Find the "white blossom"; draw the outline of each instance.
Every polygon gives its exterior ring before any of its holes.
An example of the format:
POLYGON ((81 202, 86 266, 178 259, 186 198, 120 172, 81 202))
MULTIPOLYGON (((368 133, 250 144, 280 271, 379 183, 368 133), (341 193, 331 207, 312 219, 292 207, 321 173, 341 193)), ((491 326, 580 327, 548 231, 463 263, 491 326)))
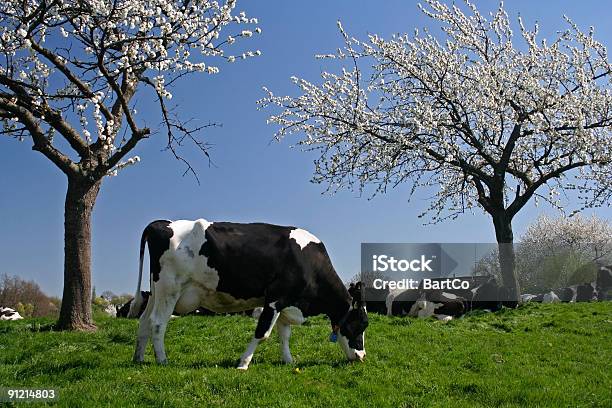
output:
POLYGON ((127 167, 134 165, 140 162, 140 160, 141 160, 139 156, 134 156, 118 164, 112 169, 107 173, 107 176, 113 177, 118 175, 119 172, 127 167))

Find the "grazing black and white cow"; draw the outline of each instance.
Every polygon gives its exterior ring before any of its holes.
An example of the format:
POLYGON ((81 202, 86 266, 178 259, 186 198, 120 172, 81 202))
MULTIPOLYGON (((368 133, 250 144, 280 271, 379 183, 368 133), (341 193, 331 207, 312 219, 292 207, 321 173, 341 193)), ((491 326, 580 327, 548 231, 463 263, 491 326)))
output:
POLYGON ((163 339, 172 310, 182 313, 187 313, 201 306, 216 312, 238 312, 263 306, 253 338, 240 360, 239 369, 247 370, 258 344, 269 337, 273 327, 277 323, 283 361, 292 364, 292 357, 289 348, 290 325, 303 323, 307 316, 326 314, 329 318, 340 345, 349 360, 361 360, 365 357, 364 332, 368 324, 366 311, 362 301, 360 284, 353 287, 350 294, 335 271, 324 246, 318 238, 303 229, 259 223, 247 224, 224 222, 209 222, 203 219, 192 221, 154 221, 146 227, 141 237, 138 286, 130 314, 135 316, 142 303, 141 289, 144 246, 149 244, 151 296, 139 324, 134 361, 143 362, 147 342, 151 336, 157 363, 167 363, 163 339))
POLYGON ((0 320, 20 320, 24 318, 18 313, 18 312, 13 309, 6 307, 0 307, 0 320))

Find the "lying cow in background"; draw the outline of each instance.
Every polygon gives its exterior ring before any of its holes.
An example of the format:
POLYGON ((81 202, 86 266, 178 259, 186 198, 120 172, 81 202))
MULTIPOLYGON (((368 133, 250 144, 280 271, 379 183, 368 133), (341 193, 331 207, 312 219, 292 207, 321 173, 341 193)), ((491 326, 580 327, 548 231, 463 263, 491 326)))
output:
MULTIPOLYGON (((531 301, 536 302, 539 295, 529 294, 522 294, 520 298, 520 302, 522 303, 533 302, 531 301)), ((543 299, 538 300, 541 302, 542 300, 543 299)))
POLYGON ((409 315, 414 305, 419 299, 423 300, 422 298, 424 292, 420 289, 410 289, 402 291, 391 291, 387 298, 388 315, 401 316, 409 315))
POLYGON ((561 301, 554 291, 550 291, 550 292, 544 294, 542 300, 543 303, 560 303, 561 301))
POLYGON ((595 281, 552 290, 546 293, 537 295, 523 295, 522 302, 542 302, 547 303, 566 302, 570 303, 577 302, 583 302, 612 300, 612 298, 608 293, 612 287, 612 266, 601 266, 597 272, 597 276, 595 281))
POLYGON ((584 302, 588 302, 600 300, 605 300, 598 288, 596 282, 591 282, 578 285, 574 285, 567 287, 555 289, 545 293, 537 295, 522 295, 520 300, 524 303, 529 302, 555 303, 560 302, 567 303, 584 302))
POLYGON ((494 277, 490 276, 477 276, 473 277, 464 277, 460 279, 469 281, 471 289, 463 289, 457 290, 449 289, 444 291, 431 289, 426 290, 421 286, 417 289, 409 289, 401 292, 391 291, 387 298, 387 314, 395 316, 414 316, 418 314, 415 310, 421 311, 419 316, 440 314, 457 317, 471 310, 481 309, 498 310, 502 305, 502 295, 501 290, 494 277), (416 304, 423 301, 436 303, 435 307, 422 303, 416 304), (426 305, 432 312, 422 312, 426 309, 426 305))
POLYGON ((569 287, 555 289, 554 292, 559 298, 561 302, 587 302, 597 300, 597 291, 594 283, 586 283, 579 285, 573 285, 569 287))
POLYGON ((494 276, 488 275, 486 276, 462 277, 458 279, 469 282, 470 289, 452 289, 438 290, 430 289, 426 290, 421 286, 417 289, 410 289, 399 293, 392 291, 387 298, 387 309, 388 315, 401 316, 415 316, 422 317, 435 316, 448 320, 453 317, 458 317, 469 311, 476 310, 482 310, 497 311, 503 306, 514 308, 518 305, 518 301, 509 300, 509 297, 503 287, 498 284, 494 276))
POLYGON ((612 264, 607 266, 601 266, 598 271, 597 277, 595 282, 599 300, 612 300, 612 293, 608 293, 612 291, 612 264))
POLYGON ((222 222, 212 223, 201 219, 194 221, 154 221, 146 227, 141 237, 139 276, 135 299, 131 306, 129 316, 136 316, 144 302, 140 291, 145 244, 149 246, 151 296, 139 323, 134 361, 142 363, 148 341, 151 337, 157 363, 167 363, 164 345, 164 337, 168 321, 173 310, 186 314, 201 306, 216 312, 237 312, 263 306, 253 338, 240 360, 238 369, 247 370, 258 344, 269 337, 274 326, 278 324, 283 361, 289 363, 293 362, 289 348, 290 325, 303 323, 307 316, 323 314, 328 316, 339 344, 349 360, 361 360, 365 357, 364 334, 368 322, 359 284, 348 291, 334 269, 324 246, 318 238, 303 229, 259 223, 245 224, 222 222))
POLYGON ((575 302, 587 302, 594 301, 598 300, 598 292, 596 286, 596 281, 591 283, 585 283, 580 285, 576 285, 576 293, 575 302))
POLYGON ((18 312, 11 308, 0 307, 0 320, 11 320, 11 321, 24 319, 23 318, 18 312))
POLYGON ((465 313, 466 303, 465 299, 450 293, 439 290, 423 292, 420 298, 414 303, 409 312, 408 316, 421 318, 425 318, 433 316, 439 320, 448 321, 455 317, 459 317, 465 313))
POLYGON ((577 293, 576 292, 577 285, 576 285, 569 287, 561 288, 554 290, 555 295, 558 297, 561 302, 575 302, 577 293))
POLYGON ((481 284, 472 289, 471 288, 472 295, 468 303, 468 310, 488 310, 492 312, 495 312, 502 308, 502 306, 513 308, 517 307, 519 302, 515 300, 510 299, 509 291, 498 283, 495 276, 489 275, 481 284))

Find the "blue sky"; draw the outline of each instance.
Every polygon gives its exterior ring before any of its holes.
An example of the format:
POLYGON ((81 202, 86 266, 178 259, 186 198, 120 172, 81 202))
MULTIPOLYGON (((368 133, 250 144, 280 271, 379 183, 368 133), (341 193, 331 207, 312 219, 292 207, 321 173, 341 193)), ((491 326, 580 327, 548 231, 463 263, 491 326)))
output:
MULTIPOLYGON (((205 218, 212 221, 263 222, 304 227, 323 240, 341 277, 348 278, 360 271, 360 242, 494 242, 494 233, 489 217, 480 212, 440 224, 424 226, 417 216, 427 205, 423 195, 408 202, 408 185, 403 185, 385 195, 369 200, 349 191, 324 196, 322 186, 311 184, 314 155, 290 148, 295 139, 272 142, 274 128, 266 124, 267 112, 257 111, 255 102, 264 95, 260 88, 265 85, 277 94, 296 94, 289 77, 293 75, 311 80, 317 79, 327 62, 314 59, 315 54, 330 52, 342 44, 335 22, 340 18, 349 33, 362 39, 368 32, 384 36, 430 26, 431 22, 417 10, 416 2, 395 0, 375 1, 338 0, 334 1, 238 0, 238 8, 259 19, 264 34, 244 43, 263 52, 261 57, 222 66, 217 76, 195 75, 182 82, 172 92, 183 117, 220 123, 222 127, 208 130, 201 136, 214 145, 211 154, 215 166, 209 167, 206 159, 194 150, 185 152, 198 171, 201 186, 190 176, 181 177, 183 166, 164 151, 164 134, 158 134, 135 149, 142 162, 105 181, 94 211, 93 230, 93 281, 98 293, 108 289, 117 293, 134 292, 137 278, 138 248, 141 231, 153 219, 186 219, 205 218)), ((63 267, 63 206, 66 184, 63 174, 39 154, 31 151, 28 141, 0 140, 0 208, 2 231, 0 242, 0 272, 36 280, 48 294, 61 295, 63 267)), ((602 2, 594 0, 572 1, 521 1, 506 1, 510 17, 515 19, 518 13, 530 24, 539 20, 542 35, 548 37, 566 26, 561 16, 569 15, 583 28, 594 25, 598 39, 610 47, 612 30, 602 2)), ((549 210, 530 206, 516 217, 514 227, 517 237, 541 211, 549 210)), ((138 109, 143 121, 153 127, 160 121, 152 104, 143 101, 138 109)), ((612 220, 612 210, 608 207, 594 211, 601 217, 612 220)), ((496 3, 479 1, 482 6, 496 3)))

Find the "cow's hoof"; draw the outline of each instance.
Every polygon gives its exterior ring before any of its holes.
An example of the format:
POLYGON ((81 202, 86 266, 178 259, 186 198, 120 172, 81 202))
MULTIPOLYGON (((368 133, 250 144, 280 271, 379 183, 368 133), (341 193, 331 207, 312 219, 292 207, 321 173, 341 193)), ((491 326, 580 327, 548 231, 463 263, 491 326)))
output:
POLYGON ((168 360, 166 359, 159 361, 156 362, 160 365, 164 365, 164 366, 168 364, 168 360))
POLYGON ((240 363, 242 364, 238 365, 237 369, 242 371, 246 371, 248 369, 248 365, 247 365, 240 363))

